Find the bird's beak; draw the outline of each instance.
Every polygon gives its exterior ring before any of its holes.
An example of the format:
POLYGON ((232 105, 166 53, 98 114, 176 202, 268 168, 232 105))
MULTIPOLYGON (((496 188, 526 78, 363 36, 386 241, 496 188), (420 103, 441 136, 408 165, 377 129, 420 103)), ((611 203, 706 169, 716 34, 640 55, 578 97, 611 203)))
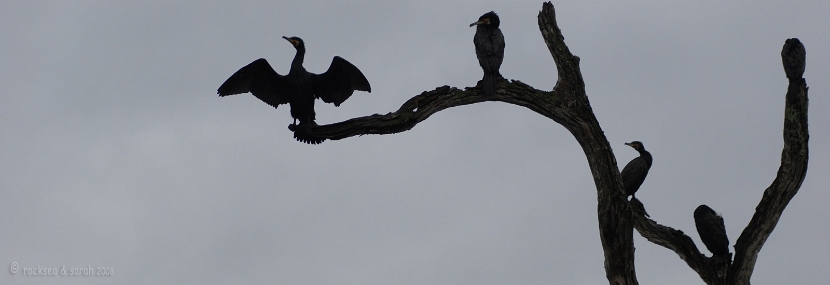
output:
POLYGON ((286 36, 283 36, 282 38, 288 41, 294 46, 296 46, 296 42, 290 38, 286 36))
POLYGON ((626 145, 631 147, 635 147, 630 143, 623 143, 626 145))
POLYGON ((488 25, 490 24, 490 20, 489 18, 485 18, 483 19, 471 24, 470 27, 477 25, 488 25))

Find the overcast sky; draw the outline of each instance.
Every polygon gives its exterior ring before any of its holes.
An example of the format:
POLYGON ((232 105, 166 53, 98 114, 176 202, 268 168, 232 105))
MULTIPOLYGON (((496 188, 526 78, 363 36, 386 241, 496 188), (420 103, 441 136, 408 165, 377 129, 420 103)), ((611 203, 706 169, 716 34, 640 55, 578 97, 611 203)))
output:
MULTIPOLYGON (((248 94, 219 98, 215 91, 234 71, 258 58, 266 58, 279 73, 286 74, 295 51, 281 36, 302 36, 308 49, 304 65, 310 72, 323 72, 336 54, 356 65, 372 83, 372 93, 358 92, 338 108, 317 101, 317 120, 320 125, 397 109, 408 98, 439 86, 472 87, 483 75, 474 55, 472 22, 491 9, 499 14, 507 44, 501 74, 547 91, 556 83, 556 68, 541 37, 536 20, 542 1, 297 1, 3 1, 0 5, 0 262, 0 284, 606 284, 596 211, 596 192, 584 154, 572 135, 556 123, 525 108, 494 101, 444 110, 403 134, 355 137, 311 146, 295 141, 287 127, 292 121, 288 107, 272 108, 248 94), (24 271, 38 268, 103 268, 113 276, 27 276, 24 271)), ((701 247, 691 214, 700 203, 722 213, 733 245, 780 165, 784 100, 787 84, 779 53, 786 38, 798 37, 807 48, 806 80, 810 88, 810 159, 808 176, 760 253, 752 284, 826 284, 830 277, 828 173, 830 169, 830 36, 830 1, 691 1, 681 4, 658 1, 558 1, 554 3, 566 44, 579 56, 591 105, 622 166, 638 154, 622 143, 639 139, 654 156, 654 164, 638 195, 655 221, 687 232, 701 247)), ((641 284, 702 284, 701 279, 672 252, 635 235, 637 277, 641 284)))

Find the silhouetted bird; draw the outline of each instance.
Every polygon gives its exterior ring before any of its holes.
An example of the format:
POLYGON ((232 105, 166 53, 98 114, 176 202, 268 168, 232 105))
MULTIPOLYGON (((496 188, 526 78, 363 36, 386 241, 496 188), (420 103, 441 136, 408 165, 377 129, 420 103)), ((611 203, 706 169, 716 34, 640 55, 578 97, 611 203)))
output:
POLYGON ((470 27, 477 26, 474 42, 478 60, 484 72, 482 84, 485 95, 491 95, 495 94, 495 90, 496 80, 502 77, 498 70, 503 61, 505 44, 504 37, 499 27, 500 23, 499 17, 492 11, 481 16, 477 22, 470 24, 470 27))
POLYGON ((644 149, 643 144, 639 141, 632 141, 634 142, 624 144, 633 148, 639 152, 640 156, 631 160, 623 169, 621 172, 625 193, 627 196, 631 194, 632 198, 644 181, 652 164, 652 157, 650 153, 644 149))
POLYGON ((805 70, 806 58, 806 50, 798 38, 792 38, 786 40, 781 52, 782 60, 787 78, 791 80, 801 79, 805 70))
MULTIPOLYGON (((306 71, 302 64, 306 50, 302 39, 295 37, 283 37, 295 47, 296 52, 288 74, 284 76, 275 72, 265 59, 261 58, 240 69, 224 82, 217 90, 220 97, 249 92, 266 103, 276 108, 281 104, 289 103, 291 115, 294 119, 294 125, 299 119, 299 126, 310 128, 315 122, 314 99, 319 98, 326 102, 338 106, 351 96, 355 90, 371 92, 371 88, 369 82, 358 68, 339 56, 334 57, 330 66, 327 71, 321 74, 314 74, 306 71)), ((295 131, 295 138, 301 141, 309 143, 318 143, 324 141, 319 139, 301 137, 295 131)))
POLYGON ((724 256, 729 254, 729 241, 727 236, 723 218, 711 208, 705 205, 700 205, 694 212, 695 225, 702 241, 709 251, 712 252, 714 256, 724 256))

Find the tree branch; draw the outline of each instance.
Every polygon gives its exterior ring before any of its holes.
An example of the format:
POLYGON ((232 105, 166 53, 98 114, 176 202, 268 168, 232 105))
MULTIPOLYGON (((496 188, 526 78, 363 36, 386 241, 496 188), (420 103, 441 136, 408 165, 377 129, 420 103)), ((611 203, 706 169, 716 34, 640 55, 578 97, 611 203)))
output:
POLYGON ((774 181, 765 191, 751 220, 738 239, 735 245, 735 258, 731 265, 728 257, 704 258, 691 239, 681 231, 659 224, 647 217, 644 207, 638 199, 631 199, 635 227, 643 237, 654 243, 674 251, 708 284, 741 284, 748 285, 760 250, 774 229, 785 207, 798 191, 806 175, 808 158, 808 143, 809 137, 807 115, 808 102, 806 81, 802 77, 805 64, 805 49, 798 39, 788 39, 781 53, 786 76, 790 79, 785 101, 784 132, 783 130, 784 146, 782 152, 781 165, 774 181))
POLYGON ((317 144, 327 139, 336 140, 367 134, 389 134, 407 131, 437 112, 454 107, 488 101, 499 101, 526 107, 560 124, 570 131, 582 147, 587 159, 597 188, 600 237, 604 251, 606 276, 611 284, 637 284, 634 264, 633 227, 647 240, 676 252, 707 284, 748 284, 760 249, 773 230, 787 204, 797 192, 806 175, 808 152, 807 108, 808 104, 806 83, 802 76, 805 64, 804 46, 796 39, 788 39, 781 54, 785 71, 790 83, 786 97, 784 135, 784 146, 781 165, 776 178, 765 192, 750 222, 736 242, 735 260, 731 263, 730 256, 706 258, 698 249, 690 237, 680 231, 660 224, 649 218, 641 202, 637 199, 627 200, 622 191, 622 184, 614 155, 590 106, 579 67, 579 57, 571 54, 557 25, 554 6, 548 1, 538 15, 539 28, 557 67, 558 75, 553 91, 548 92, 535 89, 518 81, 499 81, 495 95, 484 96, 479 88, 458 89, 454 87, 444 86, 420 94, 405 102, 397 111, 383 115, 376 114, 327 125, 302 127, 289 125, 298 140, 317 144))
POLYGON ((708 284, 724 284, 731 259, 731 255, 724 257, 717 256, 710 258, 705 257, 699 250, 691 238, 682 231, 666 226, 660 224, 649 218, 645 211, 643 204, 637 198, 632 198, 630 202, 632 207, 634 222, 634 228, 645 238, 649 241, 673 251, 691 268, 708 284))
POLYGON ((604 252, 606 277, 611 284, 638 284, 634 264, 633 227, 631 210, 622 189, 622 182, 613 152, 590 106, 579 66, 579 58, 571 54, 564 42, 564 37, 557 25, 554 7, 550 2, 545 2, 538 18, 539 27, 557 67, 558 79, 554 90, 561 92, 563 98, 567 98, 570 117, 568 124, 560 123, 572 133, 582 147, 588 161, 597 190, 598 200, 598 214, 600 237, 604 252))
POLYGON ((784 143, 781 158, 781 163, 776 177, 772 183, 765 191, 755 213, 735 244, 735 260, 730 269, 729 278, 732 284, 748 284, 756 262, 758 254, 779 220, 781 215, 789 202, 798 191, 806 175, 808 159, 808 142, 809 138, 807 117, 808 111, 808 88, 805 81, 802 77, 805 64, 805 49, 798 39, 787 39, 782 52, 782 56, 785 72, 789 79, 789 85, 785 102, 783 139, 784 143))
POLYGON ((350 119, 342 122, 325 125, 315 126, 308 130, 303 130, 296 125, 289 125, 289 129, 295 132, 307 132, 299 135, 323 140, 325 139, 338 140, 350 137, 371 134, 392 134, 407 131, 437 112, 454 107, 489 101, 500 101, 526 107, 556 121, 564 121, 564 115, 556 110, 556 105, 561 105, 556 92, 548 92, 535 89, 519 81, 515 80, 511 82, 503 81, 496 85, 496 94, 492 96, 484 96, 480 88, 468 88, 464 91, 454 87, 443 86, 431 91, 425 91, 405 102, 397 111, 383 115, 378 114, 350 119))
POLYGON ((622 190, 622 182, 613 152, 590 106, 579 66, 579 59, 570 52, 557 25, 554 7, 550 2, 545 2, 538 16, 539 28, 557 67, 558 75, 553 91, 548 92, 535 89, 518 81, 507 82, 503 81, 496 86, 496 95, 484 96, 479 88, 463 90, 445 86, 421 94, 410 99, 395 112, 384 115, 374 115, 356 118, 334 124, 302 128, 294 125, 289 126, 298 140, 314 143, 318 143, 328 139, 336 140, 364 134, 388 134, 406 131, 435 113, 452 107, 488 101, 500 101, 526 107, 562 125, 571 132, 582 147, 588 161, 597 188, 600 237, 604 251, 606 275, 611 284, 637 284, 634 265, 633 228, 631 210, 622 190))

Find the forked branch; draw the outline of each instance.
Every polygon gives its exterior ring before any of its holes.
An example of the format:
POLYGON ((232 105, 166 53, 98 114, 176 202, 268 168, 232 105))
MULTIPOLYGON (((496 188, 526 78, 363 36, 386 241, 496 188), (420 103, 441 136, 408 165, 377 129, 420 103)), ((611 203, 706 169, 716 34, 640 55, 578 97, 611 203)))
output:
POLYGON ((488 101, 499 101, 526 107, 560 124, 570 131, 582 147, 588 161, 597 188, 600 237, 604 251, 606 275, 611 284, 637 284, 634 265, 633 230, 630 207, 622 190, 622 182, 613 152, 593 112, 585 92, 584 82, 579 67, 579 58, 571 54, 557 25, 555 11, 552 3, 546 2, 538 15, 539 28, 557 67, 558 75, 554 88, 550 92, 535 89, 518 81, 500 82, 496 87, 496 95, 484 96, 480 89, 462 90, 446 86, 420 94, 407 101, 397 111, 383 115, 374 115, 352 119, 338 123, 302 129, 293 125, 288 128, 295 132, 295 137, 309 141, 335 140, 363 134, 388 134, 406 131, 435 113, 453 107, 488 101))
POLYGON ((772 184, 765 190, 752 218, 735 243, 735 257, 733 263, 728 260, 711 260, 703 257, 690 238, 681 231, 659 224, 647 217, 641 203, 635 199, 631 200, 634 211, 635 227, 641 235, 650 241, 674 251, 708 284, 750 284, 750 279, 760 250, 774 229, 786 206, 798 191, 806 175, 808 159, 808 88, 803 77, 805 62, 805 49, 798 39, 787 39, 781 54, 785 72, 789 80, 789 85, 785 98, 784 123, 783 135, 784 143, 779 170, 772 184))
POLYGON ((405 102, 397 111, 382 115, 378 114, 356 118, 337 123, 306 128, 290 125, 289 129, 295 132, 295 137, 311 141, 336 140, 367 134, 392 134, 409 130, 435 113, 453 107, 489 101, 499 101, 526 107, 560 124, 570 131, 583 148, 594 179, 598 197, 598 214, 600 237, 604 251, 606 276, 611 284, 637 284, 634 262, 633 231, 634 226, 648 240, 674 251, 709 284, 747 284, 761 247, 774 228, 783 210, 798 190, 806 174, 807 160, 807 86, 801 75, 804 70, 804 47, 796 40, 789 40, 782 54, 790 84, 786 98, 784 133, 785 144, 778 176, 765 192, 753 218, 736 242, 734 263, 727 258, 708 259, 701 254, 689 236, 680 231, 659 224, 647 217, 642 204, 635 198, 629 203, 623 192, 622 182, 613 152, 590 106, 579 67, 579 58, 571 54, 557 25, 554 6, 548 1, 538 15, 539 28, 557 67, 558 74, 553 91, 542 91, 515 80, 498 82, 495 95, 485 97, 479 88, 461 89, 445 86, 421 93, 405 102))

